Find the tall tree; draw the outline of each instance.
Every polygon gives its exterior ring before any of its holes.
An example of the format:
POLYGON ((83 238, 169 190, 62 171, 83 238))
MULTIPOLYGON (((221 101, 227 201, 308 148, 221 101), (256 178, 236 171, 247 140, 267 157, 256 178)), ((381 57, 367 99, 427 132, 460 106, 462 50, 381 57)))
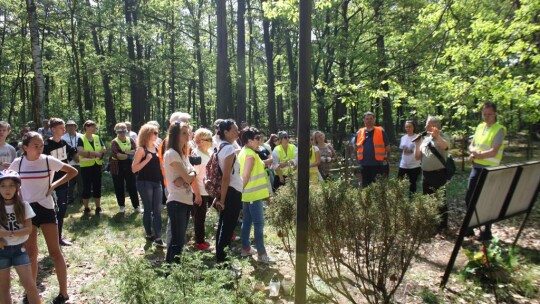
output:
POLYGON ((228 107, 232 102, 232 95, 231 90, 228 51, 228 37, 226 11, 226 0, 217 0, 216 10, 217 20, 217 53, 216 76, 217 118, 225 118, 229 116, 228 107))
POLYGON ((32 57, 34 76, 34 95, 32 105, 31 117, 36 121, 41 121, 41 119, 45 118, 43 106, 45 93, 45 87, 43 70, 43 66, 41 58, 41 49, 39 39, 39 28, 35 0, 27 0, 26 3, 31 42, 32 57))
POLYGON ((238 7, 237 14, 237 74, 236 84, 237 104, 237 116, 236 118, 238 122, 246 121, 246 52, 245 29, 245 18, 246 4, 245 0, 238 0, 237 3, 238 7))
MULTIPOLYGON (((276 114, 275 82, 274 65, 274 60, 273 43, 271 39, 270 26, 270 19, 265 15, 263 18, 263 33, 265 49, 266 58, 267 76, 267 99, 268 125, 270 132, 277 133, 276 114)), ((267 0, 263 0, 264 3, 267 0)))

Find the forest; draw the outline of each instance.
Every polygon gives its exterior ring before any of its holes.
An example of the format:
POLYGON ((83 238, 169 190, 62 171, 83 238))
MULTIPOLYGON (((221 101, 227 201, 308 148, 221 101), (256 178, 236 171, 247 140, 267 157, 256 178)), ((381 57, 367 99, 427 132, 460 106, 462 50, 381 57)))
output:
POLYGON ((13 125, 16 131, 30 120, 39 122, 42 118, 55 117, 76 120, 80 125, 87 119, 97 120, 100 134, 111 135, 116 122, 131 120, 135 130, 148 120, 156 120, 166 127, 169 114, 179 110, 189 112, 196 126, 210 126, 214 119, 228 117, 254 125, 267 132, 283 129, 295 132, 298 118, 298 78, 311 78, 312 114, 311 128, 329 132, 328 137, 340 142, 361 125, 362 112, 372 111, 391 138, 397 138, 404 120, 413 119, 422 124, 428 114, 441 115, 447 133, 467 135, 479 120, 479 105, 488 100, 498 104, 499 119, 511 132, 534 131, 540 120, 539 72, 540 50, 540 0, 313 0, 311 75, 298 75, 298 0, 215 0, 66 0, 22 1, 0 0, 0 117, 13 125))

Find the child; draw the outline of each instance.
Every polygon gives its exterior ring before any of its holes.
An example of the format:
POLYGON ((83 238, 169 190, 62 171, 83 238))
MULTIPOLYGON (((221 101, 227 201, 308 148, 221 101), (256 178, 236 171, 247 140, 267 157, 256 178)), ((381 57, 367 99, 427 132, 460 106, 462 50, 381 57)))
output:
POLYGON ((7 169, 16 156, 16 149, 5 141, 11 132, 11 128, 10 124, 4 121, 0 121, 0 165, 1 165, 0 169, 7 169))
POLYGON ((12 265, 18 274, 21 282, 26 291, 29 303, 40 303, 40 299, 36 284, 32 275, 30 259, 25 247, 25 243, 29 236, 32 230, 32 219, 35 215, 29 204, 21 200, 18 194, 18 190, 21 182, 19 176, 15 171, 9 170, 4 170, 0 172, 0 303, 12 303, 10 292, 10 269, 12 265))

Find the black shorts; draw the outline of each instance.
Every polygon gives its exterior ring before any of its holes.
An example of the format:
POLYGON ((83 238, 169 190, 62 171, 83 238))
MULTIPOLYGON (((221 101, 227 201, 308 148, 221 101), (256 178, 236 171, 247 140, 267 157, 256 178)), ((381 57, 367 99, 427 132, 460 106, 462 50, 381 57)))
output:
POLYGON ((42 224, 58 224, 55 210, 53 209, 49 209, 42 206, 38 203, 36 202, 32 202, 34 203, 30 203, 30 205, 36 215, 32 219, 32 224, 37 227, 39 228, 42 224))

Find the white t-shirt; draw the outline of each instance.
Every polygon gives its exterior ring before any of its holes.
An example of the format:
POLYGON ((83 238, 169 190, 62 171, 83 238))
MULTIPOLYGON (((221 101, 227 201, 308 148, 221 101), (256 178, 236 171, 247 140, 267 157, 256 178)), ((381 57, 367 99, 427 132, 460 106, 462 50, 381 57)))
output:
POLYGON ((4 145, 0 146, 0 165, 2 165, 2 163, 11 163, 16 157, 16 149, 8 143, 4 143, 4 145))
MULTIPOLYGON (((77 133, 73 136, 72 137, 69 133, 65 133, 61 138, 65 140, 72 148, 77 149, 77 145, 79 138, 81 138, 82 135, 83 134, 75 132, 77 133)), ((79 165, 79 162, 74 162, 76 161, 72 160, 68 163, 71 165, 79 165)))
POLYGON ((54 209, 54 202, 51 195, 46 196, 54 177, 54 173, 61 170, 65 163, 52 157, 41 154, 38 160, 30 161, 24 156, 21 165, 21 157, 14 160, 9 169, 18 172, 21 178, 21 192, 23 200, 31 203, 33 202, 37 202, 45 208, 54 209), (47 163, 46 158, 48 159, 49 171, 47 171, 47 163))
POLYGON ((401 137, 399 148, 403 150, 401 159, 400 164, 400 168, 409 169, 420 167, 421 163, 420 160, 416 160, 414 153, 415 149, 415 144, 411 140, 417 136, 414 134, 410 136, 406 134, 401 137), (404 149, 405 147, 409 148, 411 152, 407 153, 406 153, 404 149))
POLYGON ((167 181, 167 191, 168 193, 167 198, 167 202, 174 201, 180 202, 189 205, 193 205, 193 193, 190 184, 186 183, 180 187, 175 186, 174 182, 180 175, 171 165, 172 163, 177 162, 188 172, 192 171, 193 169, 187 157, 183 158, 173 149, 168 149, 164 155, 164 163, 165 177, 167 181))
POLYGON ((209 156, 202 152, 197 148, 193 151, 196 155, 201 157, 201 164, 199 165, 193 166, 197 174, 196 179, 197 177, 197 183, 199 190, 201 196, 208 196, 208 194, 204 186, 204 179, 206 176, 206 166, 210 159, 210 157, 212 155, 213 151, 212 149, 208 149, 207 153, 208 151, 209 156))
MULTIPOLYGON (((16 231, 25 228, 23 223, 19 223, 17 222, 13 204, 9 205, 5 205, 5 209, 7 214, 7 226, 0 225, 0 231, 16 231)), ((8 246, 12 246, 21 244, 27 241, 30 235, 21 236, 7 237, 3 238, 6 240, 8 246)), ((23 201, 25 212, 25 219, 34 218, 35 214, 28 202, 23 201)))
MULTIPOLYGON (((233 166, 233 170, 231 171, 231 175, 230 182, 229 186, 242 193, 243 187, 243 182, 240 173, 240 166, 238 161, 238 157, 235 157, 233 166)), ((236 154, 235 146, 224 141, 220 141, 218 144, 218 151, 219 147, 222 143, 226 143, 218 154, 219 165, 223 173, 224 171, 224 162, 227 157, 232 154, 236 154)))

